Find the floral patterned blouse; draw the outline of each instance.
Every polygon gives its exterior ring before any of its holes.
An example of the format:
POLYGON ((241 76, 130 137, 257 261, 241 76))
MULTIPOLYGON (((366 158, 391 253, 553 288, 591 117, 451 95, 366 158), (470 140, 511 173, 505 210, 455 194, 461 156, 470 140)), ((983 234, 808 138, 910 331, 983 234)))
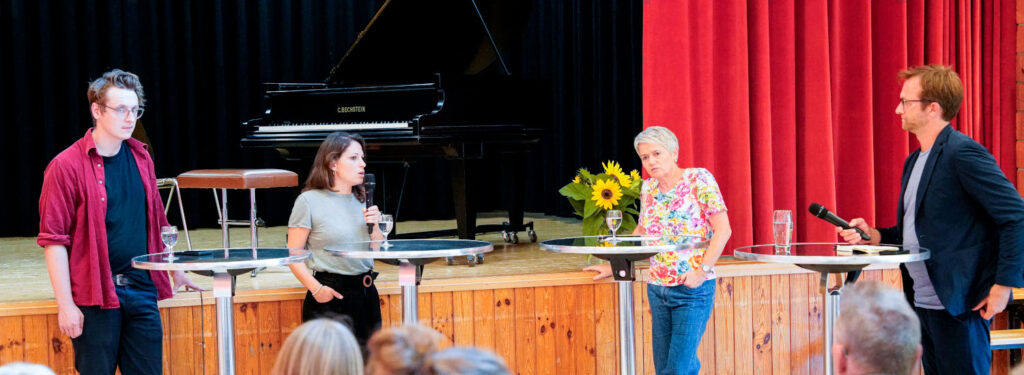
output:
MULTIPOLYGON (((689 168, 684 170, 683 177, 672 190, 666 193, 659 192, 657 179, 651 178, 644 181, 641 191, 642 210, 640 223, 648 235, 663 235, 670 242, 680 241, 683 236, 699 236, 710 239, 713 233, 708 219, 713 215, 727 210, 722 195, 712 174, 704 168, 689 168)), ((685 272, 701 266, 705 249, 661 253, 651 258, 651 266, 649 270, 649 283, 661 286, 675 286, 683 284, 682 277, 685 272)), ((707 274, 707 280, 715 277, 713 270, 707 274)))

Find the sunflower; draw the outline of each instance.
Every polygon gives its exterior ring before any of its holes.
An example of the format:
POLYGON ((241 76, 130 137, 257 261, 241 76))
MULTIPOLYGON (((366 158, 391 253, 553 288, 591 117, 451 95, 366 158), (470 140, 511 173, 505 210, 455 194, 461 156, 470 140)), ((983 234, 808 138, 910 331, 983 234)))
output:
POLYGON ((637 181, 641 179, 641 176, 638 171, 634 169, 630 173, 630 177, 631 177, 633 181, 637 181))
POLYGON ((597 206, 601 207, 608 210, 618 203, 623 195, 619 186, 612 180, 598 180, 593 187, 593 194, 591 199, 595 201, 597 206))
POLYGON ((617 162, 613 161, 609 161, 606 163, 602 163, 604 169, 604 173, 609 176, 617 177, 620 176, 625 176, 620 166, 617 162))
POLYGON ((619 184, 624 188, 629 188, 631 183, 630 177, 624 174, 625 173, 620 173, 620 174, 613 176, 618 179, 619 184))
POLYGON ((575 176, 575 177, 573 181, 573 183, 581 183, 581 179, 579 175, 575 176))

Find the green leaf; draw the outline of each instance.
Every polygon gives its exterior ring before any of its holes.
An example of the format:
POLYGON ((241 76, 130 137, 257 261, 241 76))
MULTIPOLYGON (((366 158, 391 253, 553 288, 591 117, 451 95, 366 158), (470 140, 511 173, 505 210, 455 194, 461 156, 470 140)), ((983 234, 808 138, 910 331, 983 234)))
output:
POLYGON ((575 214, 580 215, 578 216, 583 217, 584 209, 584 201, 582 200, 573 199, 569 199, 569 202, 572 206, 574 210, 575 214))
POLYGON ((630 234, 636 229, 637 223, 633 215, 626 214, 623 218, 623 221, 620 228, 618 232, 620 234, 630 234))
POLYGON ((600 211, 600 208, 596 206, 596 202, 591 199, 587 199, 585 202, 584 214, 583 215, 584 219, 588 218, 592 216, 596 213, 600 211))
POLYGON ((581 177, 585 180, 586 180, 590 183, 594 183, 595 181, 594 179, 594 175, 590 173, 587 169, 583 168, 581 168, 578 172, 581 177))
POLYGON ((587 217, 583 219, 583 236, 592 236, 607 233, 607 229, 605 225, 603 215, 592 215, 594 216, 587 217))
POLYGON ((580 200, 585 200, 589 199, 592 193, 593 189, 582 184, 578 183, 569 183, 560 189, 559 192, 562 195, 567 197, 571 199, 580 200))

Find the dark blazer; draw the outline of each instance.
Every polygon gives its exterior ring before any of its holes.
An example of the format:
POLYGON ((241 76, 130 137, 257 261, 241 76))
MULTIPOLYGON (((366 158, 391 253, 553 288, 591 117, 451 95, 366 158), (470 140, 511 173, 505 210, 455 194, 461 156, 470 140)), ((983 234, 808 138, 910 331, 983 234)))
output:
MULTIPOLYGON (((917 192, 916 230, 920 246, 931 251, 931 256, 925 263, 930 278, 940 300, 949 313, 955 316, 968 311, 987 296, 993 284, 1015 287, 1024 287, 1024 200, 999 168, 993 156, 982 146, 967 136, 947 125, 939 134, 925 164, 917 192)), ((920 153, 920 148, 908 156, 904 165, 898 211, 898 225, 880 230, 883 243, 903 243, 904 194, 912 169, 920 153)), ((912 302, 912 282, 905 268, 901 266, 907 298, 912 302)))

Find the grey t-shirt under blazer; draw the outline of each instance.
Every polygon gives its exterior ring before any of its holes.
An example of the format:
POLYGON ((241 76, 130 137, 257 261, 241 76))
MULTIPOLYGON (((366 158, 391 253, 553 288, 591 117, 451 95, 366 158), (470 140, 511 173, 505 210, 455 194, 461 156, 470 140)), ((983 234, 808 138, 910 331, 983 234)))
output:
MULTIPOLYGON (((931 150, 920 152, 914 165, 906 187, 904 196, 903 243, 904 249, 912 253, 920 253, 920 245, 916 230, 916 199, 923 170, 931 150)), ((941 311, 944 307, 938 297, 923 261, 906 263, 907 270, 913 280, 914 300, 914 306, 921 308, 941 311)))
POLYGON ((351 194, 343 194, 324 189, 304 191, 296 200, 289 220, 289 227, 297 227, 311 229, 306 244, 312 255, 304 262, 311 270, 346 275, 357 275, 373 269, 373 259, 357 259, 334 256, 324 251, 326 246, 352 242, 369 241, 366 223, 362 211, 366 204, 360 202, 351 194))

